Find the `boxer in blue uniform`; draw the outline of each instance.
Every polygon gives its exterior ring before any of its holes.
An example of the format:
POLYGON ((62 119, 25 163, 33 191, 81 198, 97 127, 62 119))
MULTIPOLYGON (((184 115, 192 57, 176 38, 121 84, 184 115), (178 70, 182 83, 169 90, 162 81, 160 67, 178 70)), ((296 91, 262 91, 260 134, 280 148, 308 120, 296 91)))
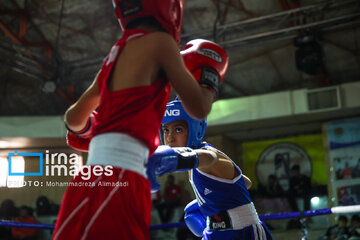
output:
POLYGON ((219 239, 224 240, 228 239, 237 240, 271 240, 272 236, 264 223, 260 221, 257 213, 249 194, 248 189, 251 185, 251 181, 243 174, 241 170, 227 155, 208 144, 202 141, 206 128, 206 120, 197 120, 190 117, 185 111, 179 100, 176 100, 169 103, 162 123, 162 130, 161 132, 163 143, 169 146, 162 146, 158 148, 153 156, 148 160, 151 164, 150 179, 154 191, 158 190, 160 185, 155 178, 171 172, 189 170, 189 179, 197 199, 188 204, 185 209, 185 222, 189 229, 196 235, 205 240, 219 239))

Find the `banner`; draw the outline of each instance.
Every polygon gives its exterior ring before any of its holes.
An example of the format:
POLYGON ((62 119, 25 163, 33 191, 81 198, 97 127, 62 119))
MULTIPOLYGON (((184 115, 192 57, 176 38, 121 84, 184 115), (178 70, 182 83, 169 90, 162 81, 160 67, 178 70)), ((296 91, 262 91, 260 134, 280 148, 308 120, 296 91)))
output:
POLYGON ((347 120, 336 122, 331 122, 327 124, 327 130, 329 145, 331 150, 342 148, 350 147, 359 145, 360 147, 360 119, 349 119, 351 120, 347 120))
POLYGON ((273 140, 250 142, 243 143, 243 173, 251 179, 256 189, 259 183, 267 186, 268 176, 272 174, 277 177, 284 190, 287 190, 291 167, 297 164, 300 166, 300 172, 310 177, 313 185, 326 185, 327 181, 325 159, 323 141, 323 137, 320 133, 315 135, 306 135, 294 137, 273 140))
POLYGON ((341 121, 327 123, 327 130, 329 149, 330 165, 333 166, 334 171, 331 171, 330 181, 332 181, 333 195, 337 200, 337 204, 342 205, 351 205, 360 203, 360 119, 349 119, 341 121))

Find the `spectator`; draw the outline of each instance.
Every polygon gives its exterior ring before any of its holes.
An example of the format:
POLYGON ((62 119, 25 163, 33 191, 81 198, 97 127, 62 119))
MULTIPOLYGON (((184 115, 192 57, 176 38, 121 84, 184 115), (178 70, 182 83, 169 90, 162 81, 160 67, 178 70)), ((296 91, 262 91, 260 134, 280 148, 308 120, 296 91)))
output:
POLYGON ((268 176, 268 184, 266 188, 266 192, 268 197, 275 198, 284 196, 284 191, 279 182, 276 176, 272 174, 268 176))
POLYGON ((345 169, 341 172, 340 179, 351 179, 352 177, 352 170, 349 166, 349 163, 347 162, 345 162, 345 169))
POLYGON ((360 176, 360 159, 359 157, 357 164, 352 170, 352 178, 359 178, 360 176))
POLYGON ((289 203, 293 211, 299 211, 296 200, 298 198, 303 198, 304 202, 304 211, 310 210, 310 205, 311 187, 311 183, 310 178, 300 173, 300 166, 298 165, 294 165, 291 170, 292 170, 292 177, 290 178, 289 195, 288 200, 289 198, 289 203))
POLYGON ((276 198, 285 196, 284 195, 284 191, 279 182, 277 178, 274 174, 270 174, 268 177, 267 185, 259 184, 258 186, 257 193, 259 197, 272 198, 276 198))
POLYGON ((173 214, 175 208, 179 206, 180 206, 180 202, 182 191, 181 187, 179 185, 175 184, 175 178, 173 175, 169 175, 166 182, 165 187, 164 198, 164 202, 160 204, 158 209, 159 211, 160 217, 163 223, 165 223, 169 222, 173 214))
MULTIPOLYGON (((17 215, 17 210, 13 201, 9 199, 5 199, 1 204, 0 209, 0 220, 14 220, 17 215)), ((12 240, 13 238, 12 239, 11 229, 7 227, 0 227, 0 240, 12 240)))
POLYGON ((161 198, 160 191, 156 191, 158 192, 152 192, 152 203, 154 207, 157 207, 161 202, 161 198))
MULTIPOLYGON (((33 228, 12 228, 12 234, 14 239, 19 240, 36 240, 37 238, 37 230, 33 228)), ((32 212, 30 208, 26 206, 22 206, 20 209, 19 215, 20 216, 15 219, 16 222, 29 223, 37 223, 37 220, 32 216, 32 212)))
POLYGON ((338 219, 338 220, 337 224, 332 226, 328 228, 326 233, 323 237, 322 240, 344 240, 348 239, 348 233, 347 222, 348 220, 346 216, 342 215, 340 215, 338 219))
POLYGON ((352 189, 349 187, 342 187, 338 188, 338 193, 339 205, 344 206, 355 205, 357 204, 356 197, 353 193, 352 195, 352 189))
POLYGON ((353 215, 350 222, 349 234, 350 236, 349 240, 360 240, 360 216, 358 215, 353 215))

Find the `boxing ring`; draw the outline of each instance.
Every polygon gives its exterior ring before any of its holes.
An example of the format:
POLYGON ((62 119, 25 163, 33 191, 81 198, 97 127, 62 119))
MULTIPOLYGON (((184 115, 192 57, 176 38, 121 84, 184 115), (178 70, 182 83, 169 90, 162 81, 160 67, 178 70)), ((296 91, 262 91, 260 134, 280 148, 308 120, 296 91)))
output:
MULTIPOLYGON (((290 212, 269 214, 259 215, 259 217, 262 221, 273 220, 291 219, 292 218, 299 219, 301 224, 302 238, 300 239, 304 240, 308 239, 307 236, 306 218, 316 216, 334 214, 340 214, 353 213, 360 212, 360 205, 353 205, 351 206, 340 206, 329 208, 320 209, 301 212, 290 212)), ((9 227, 26 228, 47 229, 49 230, 54 229, 55 226, 51 224, 36 224, 7 221, 0 220, 0 227, 9 227)), ((180 222, 178 223, 174 223, 154 225, 150 226, 150 230, 156 230, 182 227, 186 226, 184 222, 180 222)))

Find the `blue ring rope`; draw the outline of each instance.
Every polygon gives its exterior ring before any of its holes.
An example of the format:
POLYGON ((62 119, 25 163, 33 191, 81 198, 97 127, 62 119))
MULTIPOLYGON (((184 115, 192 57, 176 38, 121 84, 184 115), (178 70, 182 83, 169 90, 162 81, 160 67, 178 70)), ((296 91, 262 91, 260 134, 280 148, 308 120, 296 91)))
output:
MULTIPOLYGON (((291 212, 281 213, 269 214, 259 215, 260 220, 276 220, 292 218, 299 218, 317 216, 322 215, 326 215, 334 213, 341 213, 360 212, 360 205, 355 205, 351 206, 336 207, 323 209, 306 211, 302 212, 291 212)), ((0 226, 7 227, 27 228, 46 229, 54 229, 56 225, 48 224, 41 224, 25 223, 9 221, 0 220, 0 226)), ((178 223, 174 223, 154 225, 150 226, 150 230, 155 230, 169 228, 182 227, 186 226, 184 222, 180 222, 178 223)))

